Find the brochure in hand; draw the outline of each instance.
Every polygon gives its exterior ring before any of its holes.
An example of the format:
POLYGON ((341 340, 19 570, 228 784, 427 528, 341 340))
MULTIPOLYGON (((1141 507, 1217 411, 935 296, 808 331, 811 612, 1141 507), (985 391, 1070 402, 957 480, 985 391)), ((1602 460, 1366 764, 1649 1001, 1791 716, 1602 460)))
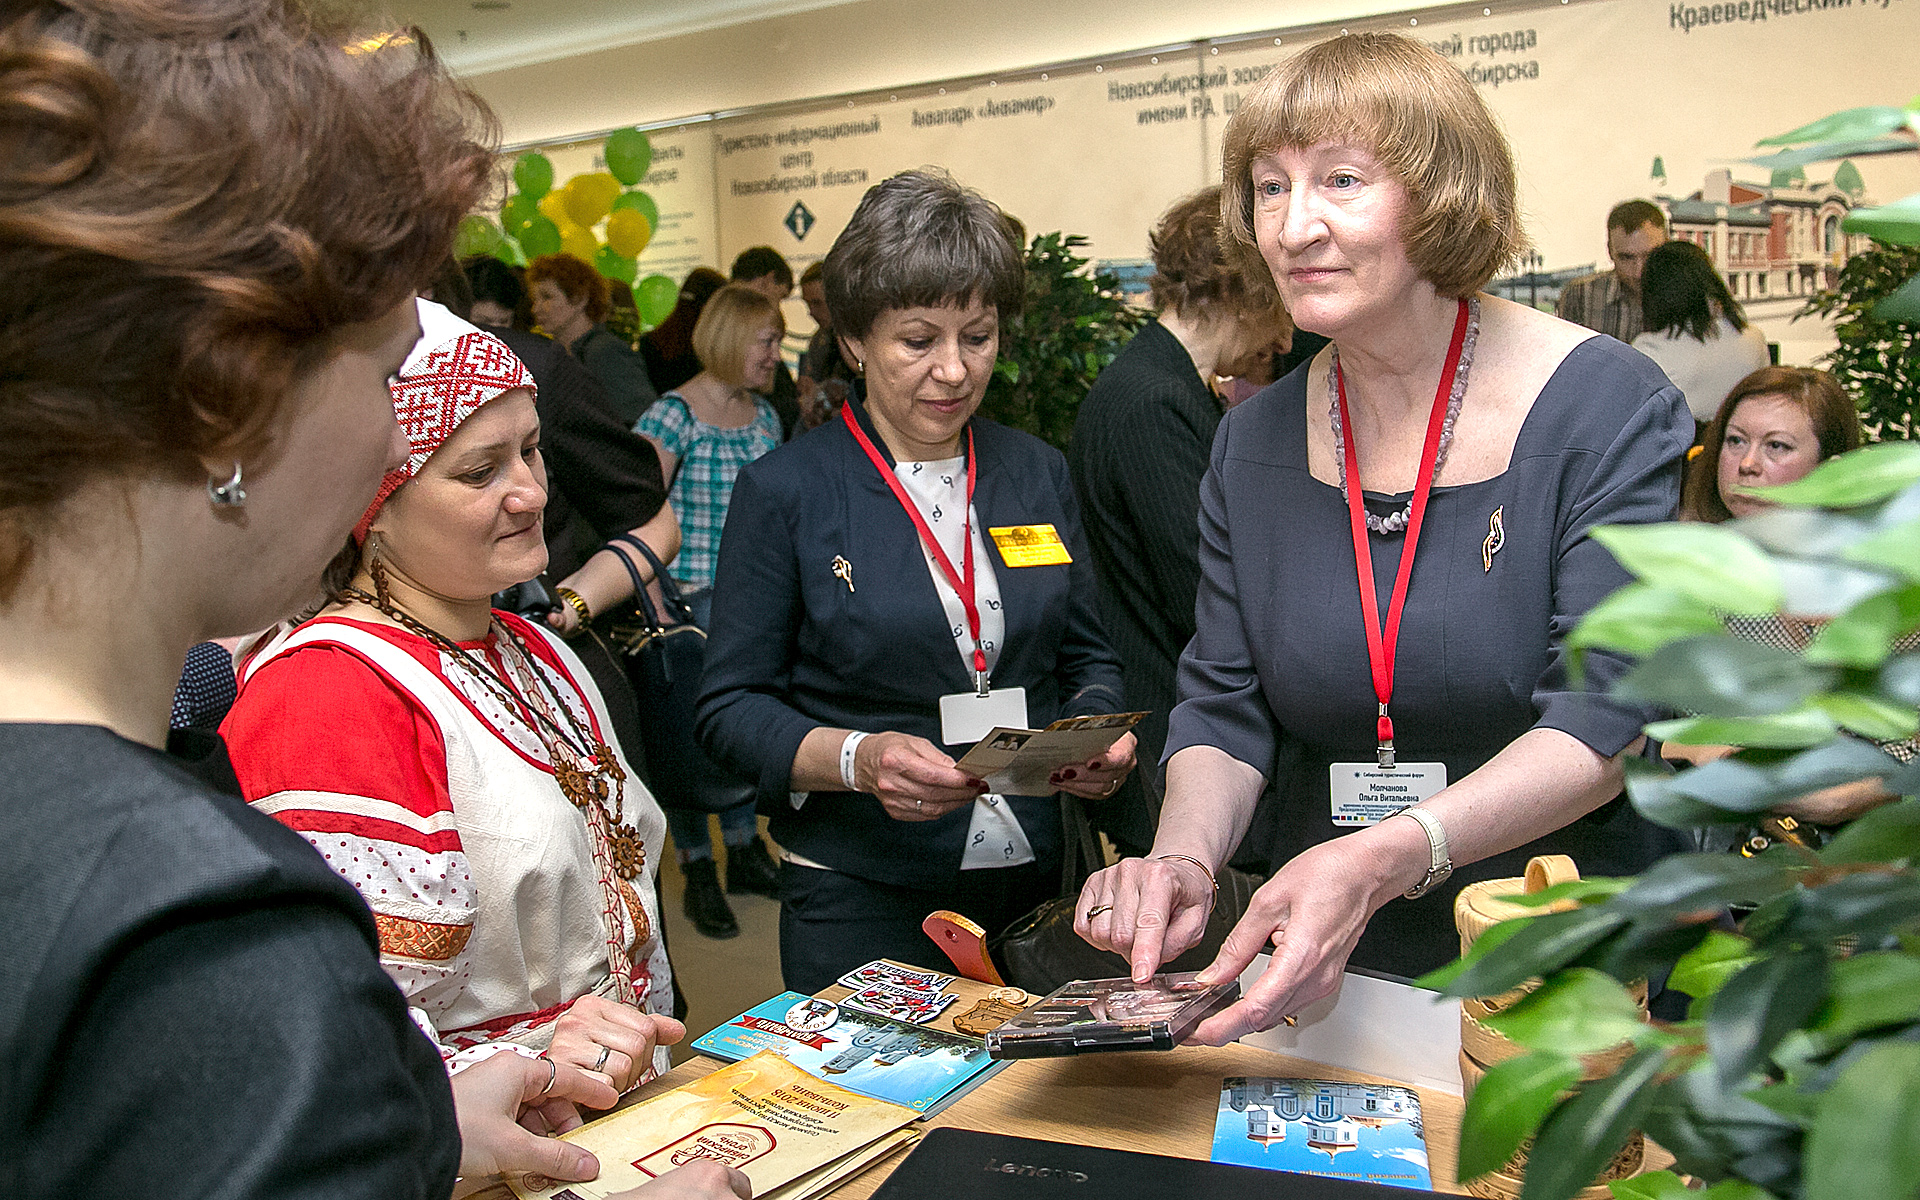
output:
POLYGON ((777 1055, 763 1052, 561 1136, 591 1151, 600 1160, 601 1174, 589 1183, 561 1183, 533 1173, 509 1178, 509 1186, 519 1200, 600 1200, 638 1186, 698 1157, 713 1158, 747 1174, 755 1196, 815 1194, 823 1177, 845 1178, 840 1168, 871 1161, 900 1144, 898 1135, 918 1115, 909 1109, 847 1091, 798 1070, 777 1055), (805 1179, 798 1193, 776 1190, 805 1179))
POLYGON ((907 1107, 928 1116, 1005 1065, 991 1060, 980 1041, 788 991, 753 1008, 695 1040, 691 1048, 718 1058, 737 1060, 770 1050, 804 1071, 855 1092, 907 1107))
POLYGON ((1038 731, 996 727, 972 747, 956 764, 958 769, 986 782, 992 792, 1009 795, 1050 795, 1055 789, 1049 780, 1061 768, 1094 760, 1148 714, 1144 712, 1063 718, 1038 731))
POLYGON ((1225 1079, 1218 1108, 1211 1161, 1424 1190, 1432 1188, 1418 1096, 1411 1088, 1295 1078, 1235 1077, 1225 1079))

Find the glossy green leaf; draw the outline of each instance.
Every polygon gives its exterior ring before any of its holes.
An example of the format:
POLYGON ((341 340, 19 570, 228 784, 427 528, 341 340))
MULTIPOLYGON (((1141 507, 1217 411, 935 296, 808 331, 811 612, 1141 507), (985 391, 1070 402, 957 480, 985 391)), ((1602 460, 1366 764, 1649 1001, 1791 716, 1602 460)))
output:
POLYGON ((1897 324, 1920 324, 1920 276, 1916 276, 1874 305, 1873 316, 1879 321, 1897 324))
POLYGON ((1806 656, 1810 662, 1872 669, 1887 658, 1896 639, 1911 630, 1920 619, 1920 585, 1887 590, 1859 601, 1823 626, 1807 647, 1806 656))
POLYGON ((1795 912, 1782 925, 1777 939, 1819 944, 1848 935, 1856 936, 1870 946, 1892 930, 1920 926, 1920 878, 1910 871, 1879 870, 1853 873, 1801 892, 1795 912))
POLYGON ((1920 481, 1920 443, 1899 441, 1876 443, 1826 460, 1799 481, 1764 489, 1756 489, 1756 493, 1783 504, 1847 508, 1887 499, 1920 481))
POLYGON ((1839 960, 1833 964, 1828 999, 1815 1016, 1810 1026, 1834 1039, 1846 1038, 1880 1026, 1920 1020, 1920 959, 1900 952, 1871 952, 1839 960))
POLYGON ((1526 918, 1524 926, 1445 983, 1444 994, 1459 996, 1496 995, 1505 992, 1536 976, 1546 976, 1587 952, 1626 923, 1626 915, 1601 906, 1526 918))
POLYGON ((1914 194, 1879 207, 1854 209, 1843 219, 1842 227, 1847 233, 1864 234, 1884 242, 1909 245, 1920 243, 1920 194, 1914 194))
POLYGON ((1577 1059, 1553 1053, 1537 1053, 1518 1056, 1490 1067, 1468 1098, 1462 1122, 1459 1155, 1459 1179, 1467 1180, 1500 1168, 1536 1129, 1564 1092, 1579 1081, 1583 1068, 1577 1059))
POLYGON ((1541 986, 1511 1006, 1484 1019, 1487 1026, 1529 1049, 1579 1055, 1605 1050, 1632 1038, 1646 1028, 1638 1005, 1618 981, 1590 968, 1579 968, 1561 971, 1545 980, 1541 986))
POLYGON ((1630 877, 1613 877, 1598 876, 1562 882, 1533 893, 1519 892, 1500 895, 1498 899, 1523 907, 1542 907, 1565 900, 1585 902, 1601 900, 1627 889, 1635 881, 1630 877))
POLYGON ((1812 704, 1826 713, 1847 730, 1862 737, 1884 740, 1907 738, 1920 726, 1920 715, 1910 706, 1899 705, 1862 692, 1842 691, 1826 693, 1813 697, 1812 704))
MULTIPOLYGON (((1775 1113, 1809 1127, 1817 1115, 1820 1095, 1803 1090, 1795 1083, 1781 1081, 1747 1091, 1747 1096, 1775 1113)), ((1803 1052, 1800 1042, 1807 1037, 1804 1031, 1795 1031, 1776 1048, 1776 1056, 1797 1058, 1803 1052)), ((1812 1042, 1810 1047, 1816 1051, 1821 1050, 1821 1043, 1812 1042)))
POLYGON ((1666 856, 1642 875, 1631 887, 1608 906, 1632 914, 1680 914, 1703 910, 1718 911, 1732 904, 1757 903, 1791 879, 1785 871, 1770 863, 1734 855, 1697 853, 1666 856))
POLYGON ((1697 999, 1708 997, 1719 991, 1727 979, 1755 961, 1751 940, 1718 930, 1712 930, 1699 945, 1676 962, 1669 980, 1669 985, 1697 999))
POLYGON ((1808 696, 1834 685, 1835 671, 1810 663, 1797 654, 1718 633, 1672 641, 1643 659, 1614 685, 1614 694, 1626 700, 1652 703, 1687 712, 1724 717, 1755 717, 1797 708, 1808 696))
POLYGON ((1834 864, 1877 862, 1920 861, 1920 798, 1908 797, 1869 811, 1844 828, 1821 852, 1823 861, 1834 864))
POLYGON ((1620 588, 1589 610, 1566 641, 1569 647, 1610 649, 1631 654, 1647 654, 1676 639, 1723 631, 1722 618, 1713 608, 1667 588, 1636 582, 1620 588))
POLYGON ((1775 565, 1752 542, 1723 526, 1703 523, 1671 523, 1652 525, 1595 527, 1593 534, 1629 572, 1646 581, 1727 613, 1758 614, 1775 611, 1783 596, 1775 565))
POLYGON ((1795 710, 1762 717, 1728 718, 1712 717, 1682 718, 1652 723, 1646 726, 1646 733, 1657 740, 1685 745, 1727 745, 1773 749, 1802 749, 1820 744, 1833 736, 1838 727, 1837 722, 1821 710, 1807 705, 1795 710))
POLYGON ((1804 1166, 1806 1200, 1862 1200, 1866 1198, 1912 1197, 1920 1193, 1920 1043, 1908 1041, 1878 1045, 1851 1064, 1827 1092, 1806 1142, 1804 1166))
POLYGON ((1721 1079, 1729 1083, 1742 1079, 1764 1066, 1772 1049, 1787 1032, 1802 1025, 1824 1001, 1827 960, 1824 949, 1786 952, 1763 958, 1730 977, 1708 1006, 1705 1032, 1707 1045, 1721 1079))
POLYGON ((1788 132, 1759 140, 1755 146, 1792 146, 1807 142, 1857 139, 1883 135, 1905 127, 1907 118, 1906 110, 1890 106, 1864 106, 1833 113, 1788 132))
POLYGON ((1617 1200, 1700 1200, 1701 1193, 1690 1190, 1681 1179, 1669 1170, 1645 1173, 1620 1180, 1610 1181, 1607 1185, 1617 1200))
POLYGON ((1906 654, 1888 660, 1881 667, 1877 683, 1880 693, 1900 702, 1920 707, 1920 654, 1906 654))
POLYGON ((1465 955, 1414 980, 1417 986, 1448 994, 1471 994, 1467 993, 1453 993, 1448 990, 1455 979, 1491 954, 1507 941, 1521 932, 1534 918, 1515 918, 1494 925, 1479 937, 1465 955))
POLYGON ((1791 170, 1817 162, 1850 157, 1865 157, 1884 154, 1914 152, 1914 142, 1910 138, 1894 136, 1846 140, 1823 141, 1817 144, 1767 155, 1754 156, 1739 160, 1769 171, 1791 170))
POLYGON ((1678 1169, 1715 1181, 1735 1174, 1765 1187, 1791 1191, 1797 1187, 1801 1124, 1744 1095, 1745 1080, 1732 1087, 1724 1085, 1710 1060, 1701 1059, 1691 1068, 1655 1086, 1654 1097, 1639 1126, 1653 1139, 1676 1156, 1678 1169))
POLYGON ((1583 1085, 1579 1093, 1549 1116, 1536 1135, 1530 1155, 1521 1200, 1566 1200, 1594 1181, 1625 1142, 1652 1098, 1649 1088, 1665 1064, 1666 1052, 1658 1047, 1638 1051, 1615 1075, 1583 1085))

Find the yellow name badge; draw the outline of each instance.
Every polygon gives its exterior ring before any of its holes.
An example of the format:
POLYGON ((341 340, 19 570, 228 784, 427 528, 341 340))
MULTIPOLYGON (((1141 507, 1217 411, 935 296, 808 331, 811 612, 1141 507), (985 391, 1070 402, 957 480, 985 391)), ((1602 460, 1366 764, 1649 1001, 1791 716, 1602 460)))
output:
POLYGON ((1047 565, 1068 564, 1073 561, 1052 523, 1005 527, 990 527, 989 532, 1007 566, 1013 568, 1047 565))

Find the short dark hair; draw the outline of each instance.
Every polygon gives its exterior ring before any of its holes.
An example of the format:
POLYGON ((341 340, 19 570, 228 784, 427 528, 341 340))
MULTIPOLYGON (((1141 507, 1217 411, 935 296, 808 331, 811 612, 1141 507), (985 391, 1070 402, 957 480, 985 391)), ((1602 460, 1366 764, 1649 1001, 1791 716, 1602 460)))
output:
POLYGON ((1251 270, 1241 255, 1229 253, 1221 235, 1221 186, 1213 185, 1183 198, 1167 210, 1149 237, 1149 247, 1155 271, 1147 282, 1155 307, 1174 310, 1181 317, 1192 318, 1204 310, 1224 318, 1274 312, 1281 305, 1270 272, 1263 263, 1251 270))
POLYGON ((1831 373, 1813 368, 1768 366, 1750 374, 1733 387, 1702 434, 1701 451, 1693 457, 1686 468, 1679 514, 1682 519, 1716 523, 1732 519, 1718 487, 1719 464, 1726 428, 1740 402, 1753 397, 1778 395, 1798 404, 1807 412, 1819 444, 1821 461, 1858 448, 1864 441, 1855 404, 1831 373))
POLYGON ((526 299, 526 287, 512 268, 497 258, 481 257, 469 261, 465 266, 465 274, 472 291, 473 302, 494 302, 507 310, 517 312, 526 299))
POLYGON ((610 305, 610 286, 605 278, 588 263, 574 255, 565 252, 537 257, 529 264, 527 278, 529 286, 535 288, 542 282, 552 281, 571 302, 584 304, 584 314, 589 321, 597 324, 606 318, 610 305))
POLYGON ((1616 204, 1608 214, 1606 226, 1608 231, 1618 230, 1623 233, 1631 233, 1648 224, 1664 231, 1667 227, 1667 218, 1663 210, 1651 202, 1643 199, 1633 199, 1616 204))
POLYGON ((103 5, 34 0, 7 4, 0 31, 9 61, 0 78, 5 153, 0 154, 0 362, 0 602, 19 585, 56 509, 80 488, 104 477, 157 471, 191 479, 203 460, 249 459, 273 443, 298 378, 333 351, 340 332, 399 306, 448 258, 457 222, 482 200, 492 172, 492 117, 475 95, 452 80, 422 37, 393 38, 364 55, 343 52, 352 36, 291 4, 244 0, 103 5))
POLYGON ((800 277, 799 284, 803 287, 811 283, 823 281, 824 273, 824 260, 816 260, 805 269, 800 277))
POLYGON ((730 274, 731 282, 742 282, 756 280, 771 274, 779 284, 790 289, 793 285, 794 279, 790 266, 782 255, 772 248, 764 245, 752 247, 740 253, 733 262, 730 274))
POLYGON ((1716 315, 1724 315, 1737 331, 1746 328, 1745 314, 1703 248, 1688 240, 1670 240, 1654 248, 1648 255, 1641 283, 1644 325, 1647 330, 1705 341, 1713 330, 1716 315))
POLYGON ((936 167, 900 173, 870 188, 825 258, 826 299, 834 330, 842 337, 865 338, 880 314, 894 309, 963 305, 977 299, 996 308, 1003 330, 1019 313, 1024 301, 1026 263, 1005 216, 993 203, 936 167))

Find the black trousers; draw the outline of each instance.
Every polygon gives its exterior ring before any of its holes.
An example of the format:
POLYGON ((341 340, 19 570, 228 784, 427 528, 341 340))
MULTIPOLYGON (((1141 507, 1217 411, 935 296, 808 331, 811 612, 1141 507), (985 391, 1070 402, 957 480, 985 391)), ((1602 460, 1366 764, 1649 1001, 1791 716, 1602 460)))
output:
POLYGON ((874 959, 888 958, 933 970, 952 971, 944 950, 921 930, 921 923, 929 913, 942 909, 958 912, 981 925, 991 938, 1059 891, 1059 863, 961 871, 954 886, 934 890, 896 886, 787 862, 780 867, 780 945, 783 982, 787 990, 811 994, 835 983, 842 975, 874 959))

